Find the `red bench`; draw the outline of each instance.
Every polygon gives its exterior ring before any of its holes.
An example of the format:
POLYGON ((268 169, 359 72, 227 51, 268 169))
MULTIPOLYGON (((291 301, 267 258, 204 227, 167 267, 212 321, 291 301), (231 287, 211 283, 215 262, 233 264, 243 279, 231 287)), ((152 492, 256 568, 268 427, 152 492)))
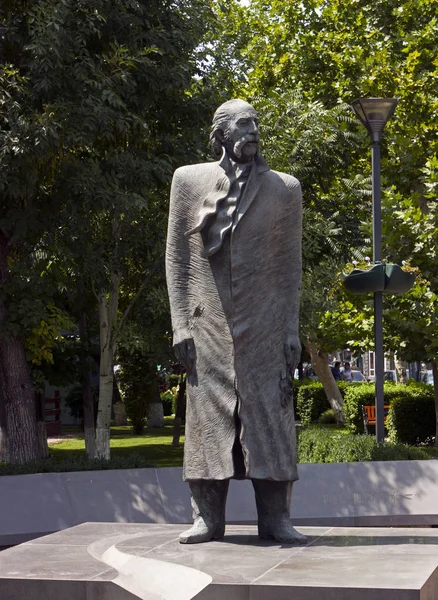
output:
MULTIPOLYGON (((368 435, 368 425, 376 426, 376 414, 375 405, 362 405, 362 412, 364 424, 364 430, 368 435)), ((386 423, 387 417, 388 412, 390 407, 389 405, 384 405, 384 423, 386 423)))

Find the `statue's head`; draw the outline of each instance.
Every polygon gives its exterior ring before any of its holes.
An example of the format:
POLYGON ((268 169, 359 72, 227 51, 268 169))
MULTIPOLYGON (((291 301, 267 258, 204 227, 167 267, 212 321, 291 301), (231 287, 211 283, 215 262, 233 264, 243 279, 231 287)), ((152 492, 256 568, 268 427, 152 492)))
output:
POLYGON ((246 163, 251 161, 259 149, 258 116, 254 108, 246 102, 238 99, 225 102, 216 110, 213 119, 212 131, 210 137, 211 142, 214 152, 219 156, 222 152, 224 146, 230 158, 237 162, 242 163, 246 163))

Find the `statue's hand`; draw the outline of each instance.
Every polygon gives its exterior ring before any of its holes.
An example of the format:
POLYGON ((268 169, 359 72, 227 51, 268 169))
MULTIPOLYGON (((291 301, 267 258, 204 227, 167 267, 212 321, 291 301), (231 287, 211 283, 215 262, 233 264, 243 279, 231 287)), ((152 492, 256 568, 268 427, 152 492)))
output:
POLYGON ((287 366, 290 373, 291 378, 293 378, 295 369, 300 359, 301 355, 301 343, 298 335, 294 333, 286 332, 284 340, 284 354, 285 352, 287 366))
POLYGON ((195 372, 196 354, 194 341, 188 331, 181 331, 179 332, 175 332, 173 342, 173 349, 177 359, 183 366, 186 370, 187 374, 190 375, 195 372))

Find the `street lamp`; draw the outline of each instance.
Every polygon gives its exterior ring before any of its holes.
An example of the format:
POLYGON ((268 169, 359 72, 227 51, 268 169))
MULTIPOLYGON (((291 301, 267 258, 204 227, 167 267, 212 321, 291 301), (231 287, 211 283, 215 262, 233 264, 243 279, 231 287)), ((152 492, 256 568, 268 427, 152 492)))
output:
MULTIPOLYGON (((352 107, 356 115, 370 134, 372 145, 372 171, 373 225, 373 264, 378 264, 382 262, 381 202, 380 159, 380 141, 384 127, 393 114, 399 99, 369 98, 363 98, 353 101, 352 107)), ((375 353, 375 395, 376 417, 376 438, 377 442, 383 441, 384 437, 384 363, 383 340, 383 324, 382 320, 383 306, 383 300, 382 291, 376 291, 374 295, 374 331, 375 353)))

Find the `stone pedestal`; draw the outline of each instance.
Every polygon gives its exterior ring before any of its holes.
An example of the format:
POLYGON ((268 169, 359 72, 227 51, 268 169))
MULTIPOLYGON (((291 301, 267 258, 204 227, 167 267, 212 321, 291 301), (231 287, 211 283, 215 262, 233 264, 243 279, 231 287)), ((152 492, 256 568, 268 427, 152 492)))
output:
POLYGON ((438 531, 434 529, 303 527, 299 528, 309 539, 307 546, 295 546, 259 541, 255 526, 227 526, 225 540, 192 546, 180 545, 177 538, 186 526, 172 525, 88 523, 0 552, 0 599, 5 600, 126 600, 412 600, 436 600, 438 596, 438 531))
POLYGON ((150 404, 149 408, 147 424, 148 428, 159 428, 163 427, 165 423, 164 419, 163 406, 161 401, 159 402, 155 402, 150 404))
POLYGON ((114 410, 115 422, 116 426, 126 426, 128 422, 127 419, 127 415, 124 403, 119 401, 114 404, 114 410))

